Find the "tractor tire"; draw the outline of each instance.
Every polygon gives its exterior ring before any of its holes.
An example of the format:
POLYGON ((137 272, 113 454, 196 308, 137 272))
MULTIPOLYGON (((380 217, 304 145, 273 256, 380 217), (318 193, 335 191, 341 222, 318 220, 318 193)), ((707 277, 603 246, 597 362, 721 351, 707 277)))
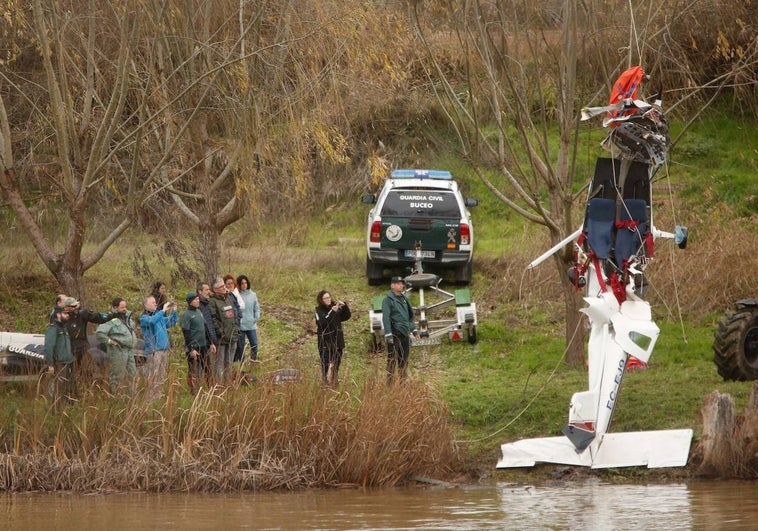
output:
POLYGON ((758 300, 754 301, 741 301, 736 304, 734 309, 726 312, 724 316, 719 322, 718 327, 714 335, 713 349, 714 353, 714 361, 717 367, 719 375, 725 380, 746 381, 758 379, 758 300))
POLYGON ((366 258, 366 273, 368 284, 372 286, 379 285, 383 283, 384 268, 382 265, 373 263, 367 256, 366 258))

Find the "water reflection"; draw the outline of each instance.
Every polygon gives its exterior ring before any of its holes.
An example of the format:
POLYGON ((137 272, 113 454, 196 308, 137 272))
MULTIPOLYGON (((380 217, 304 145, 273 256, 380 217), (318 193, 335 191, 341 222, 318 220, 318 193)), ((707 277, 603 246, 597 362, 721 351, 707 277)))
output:
POLYGON ((592 480, 579 483, 572 482, 530 486, 502 484, 475 487, 379 490, 374 491, 342 490, 273 493, 195 494, 114 494, 76 495, 64 493, 44 494, 8 494, 0 496, 1 526, 8 529, 54 529, 82 531, 107 528, 148 529, 209 529, 226 528, 318 530, 406 529, 453 530, 486 529, 689 529, 751 528, 758 517, 758 486, 752 482, 700 482, 648 485, 615 485, 592 480))
POLYGON ((688 529, 693 527, 692 509, 689 488, 684 484, 640 485, 610 485, 597 482, 588 482, 580 486, 568 485, 503 489, 502 498, 503 510, 508 516, 508 520, 529 522, 528 526, 562 529, 688 529))

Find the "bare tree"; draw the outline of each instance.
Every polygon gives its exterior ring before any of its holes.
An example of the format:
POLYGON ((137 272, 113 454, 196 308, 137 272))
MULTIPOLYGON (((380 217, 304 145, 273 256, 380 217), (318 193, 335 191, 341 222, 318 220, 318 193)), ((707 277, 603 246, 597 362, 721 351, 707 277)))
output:
MULTIPOLYGON (((120 164, 132 142, 121 124, 129 87, 128 63, 136 28, 134 13, 120 19, 111 16, 98 19, 100 3, 89 0, 89 15, 74 16, 58 3, 33 0, 30 26, 41 55, 43 95, 39 100, 28 100, 27 131, 48 130, 45 136, 31 136, 19 141, 19 134, 14 134, 4 100, 0 99, 0 145, 2 149, 0 189, 43 262, 66 292, 84 296, 83 273, 98 261, 130 224, 129 213, 140 200, 139 185, 135 175, 120 164), (65 206, 65 220, 68 224, 68 233, 62 249, 58 251, 41 226, 26 198, 33 177, 39 177, 42 185, 59 196, 65 206), (124 192, 108 229, 102 233, 92 251, 84 255, 84 246, 88 232, 89 210, 97 188, 111 185, 115 180, 124 192), (102 49, 96 42, 106 31, 114 35, 109 50, 102 49)), ((2 74, 6 86, 17 91, 14 96, 16 100, 25 98, 23 80, 2 74)))
POLYGON ((199 248, 206 279, 219 274, 220 238, 223 230, 253 208, 280 216, 292 208, 305 212, 312 202, 309 193, 317 184, 314 167, 323 158, 336 165, 348 164, 342 137, 333 124, 343 119, 345 108, 331 103, 341 92, 340 81, 351 65, 344 62, 345 48, 336 20, 345 13, 340 3, 299 4, 291 2, 226 0, 195 3, 196 9, 168 10, 162 2, 146 6, 156 38, 140 63, 134 65, 134 75, 150 71, 158 79, 147 106, 164 117, 151 133, 153 146, 166 146, 179 140, 153 189, 155 194, 167 193, 186 221, 199 231, 199 248), (203 80, 188 89, 182 80, 203 80), (196 109, 190 116, 183 110, 196 109))
MULTIPOLYGON (((669 32, 674 25, 693 18, 701 7, 694 3, 672 6, 654 4, 639 7, 640 13, 616 10, 607 18, 599 3, 574 1, 533 3, 516 0, 468 0, 456 5, 458 10, 446 19, 455 21, 450 32, 460 52, 461 74, 444 62, 450 55, 439 50, 439 32, 431 18, 436 14, 414 2, 413 18, 439 100, 456 132, 460 151, 493 195, 524 218, 547 230, 551 246, 565 240, 582 222, 585 174, 578 183, 577 173, 591 171, 590 162, 578 157, 579 107, 606 97, 610 83, 623 69, 650 58, 651 70, 659 71, 682 57, 670 55, 677 38, 669 32), (621 61, 608 51, 622 49, 621 61), (641 15, 644 20, 637 26, 634 15, 641 15), (584 83, 578 83, 577 73, 581 71, 584 83), (430 40, 431 28, 435 28, 435 38, 430 40), (622 47, 610 45, 620 40, 622 47)), ((565 273, 574 261, 572 246, 568 245, 553 258, 563 288, 566 319, 567 364, 582 364, 584 339, 578 310, 582 301, 565 273)), ((755 76, 755 42, 749 41, 731 56, 740 59, 698 88, 697 80, 687 79, 688 91, 676 95, 679 102, 707 87, 720 88, 755 76)))
MULTIPOLYGON (((196 247, 206 279, 211 279, 219 274, 220 238, 225 228, 242 218, 249 209, 246 183, 254 179, 257 171, 256 156, 259 131, 255 120, 257 103, 252 96, 244 44, 249 33, 259 32, 265 1, 256 5, 258 10, 245 17, 244 2, 192 2, 193 9, 171 10, 168 3, 150 3, 145 6, 153 39, 133 67, 135 77, 150 71, 151 85, 145 89, 150 94, 145 103, 148 114, 162 117, 149 134, 153 150, 143 152, 142 165, 156 164, 155 157, 161 156, 159 177, 152 185, 152 194, 168 193, 179 212, 200 234, 196 247)), ((252 55, 260 50, 253 46, 252 55)))
POLYGON ((29 109, 24 130, 39 133, 25 136, 17 133, 19 113, 11 118, 0 96, 0 189, 39 256, 65 292, 85 297, 83 276, 130 226, 142 204, 153 194, 170 188, 183 212, 196 221, 202 232, 204 255, 216 261, 205 268, 215 273, 218 257, 218 237, 223 229, 244 215, 246 204, 239 202, 238 173, 246 169, 245 147, 254 142, 241 128, 250 113, 244 112, 250 96, 237 97, 232 71, 239 58, 232 47, 241 38, 233 23, 234 35, 223 34, 209 22, 222 16, 214 13, 217 3, 200 1, 201 12, 193 2, 186 2, 182 11, 173 2, 132 1, 123 6, 89 0, 86 11, 77 3, 35 0, 29 25, 40 54, 42 82, 0 72, 14 102, 25 101, 29 109), (64 206, 61 217, 69 228, 61 250, 44 229, 44 220, 29 200, 35 182, 64 206), (159 22, 167 20, 185 22, 182 40, 170 44, 172 37, 159 22), (225 121, 222 141, 209 132, 209 120, 214 128, 220 115, 225 121), (193 214, 187 206, 187 198, 201 204, 201 215, 193 214), (34 100, 25 94, 29 86, 42 87, 34 100), (195 20, 206 19, 197 31, 183 14, 195 20), (93 218, 99 223, 97 235, 90 230, 93 218), (95 240, 94 248, 85 252, 87 240, 95 240), (176 63, 171 54, 181 51, 176 63), (221 38, 226 48, 212 39, 221 38))
MULTIPOLYGON (((496 197, 526 219, 547 229, 552 243, 559 242, 576 229, 577 218, 574 209, 576 131, 579 105, 576 90, 576 58, 579 32, 575 1, 563 2, 556 19, 561 24, 551 31, 537 30, 522 22, 518 14, 535 13, 523 3, 505 1, 492 3, 465 1, 456 15, 456 34, 464 56, 466 77, 459 85, 445 73, 425 34, 419 12, 415 12, 416 26, 433 68, 432 77, 441 83, 439 95, 454 127, 464 156, 482 181, 496 197), (556 128, 558 143, 550 141, 556 128)), ((555 258, 564 290, 564 304, 567 318, 566 337, 568 347, 567 362, 576 365, 582 362, 584 345, 578 310, 581 300, 564 273, 574 259, 569 249, 555 258)))

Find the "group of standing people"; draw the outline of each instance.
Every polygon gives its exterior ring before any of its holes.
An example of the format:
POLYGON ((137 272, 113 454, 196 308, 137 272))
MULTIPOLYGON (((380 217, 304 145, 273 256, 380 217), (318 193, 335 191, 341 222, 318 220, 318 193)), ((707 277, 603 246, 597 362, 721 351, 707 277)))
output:
POLYGON ((234 276, 228 275, 223 278, 216 278, 211 285, 205 282, 199 282, 194 292, 187 293, 185 300, 187 307, 181 316, 180 323, 184 340, 184 349, 188 365, 187 381, 191 392, 196 393, 202 382, 225 384, 230 382, 233 362, 244 362, 246 341, 250 343, 251 360, 258 361, 258 347, 257 324, 261 315, 261 310, 257 295, 251 288, 249 278, 245 275, 234 276))
MULTIPOLYGON (((153 400, 162 397, 162 386, 168 371, 168 356, 172 346, 168 330, 179 323, 182 329, 185 353, 189 366, 188 384, 194 394, 204 379, 208 383, 230 383, 232 361, 243 361, 246 342, 250 343, 251 359, 258 360, 257 322, 260 318, 260 307, 257 296, 251 289, 248 277, 242 274, 235 279, 229 275, 224 279, 214 279, 212 293, 210 284, 201 281, 185 298, 187 306, 180 316, 176 303, 167 294, 166 284, 156 281, 150 294, 142 300, 144 309, 138 320, 144 343, 145 360, 138 371, 145 379, 148 399, 153 400)), ((77 299, 61 294, 56 299, 45 334, 45 359, 48 373, 52 375, 54 396, 70 403, 75 397, 74 381, 88 382, 92 375, 87 323, 99 324, 94 334, 98 344, 105 347, 106 357, 110 363, 109 388, 112 395, 122 394, 135 395, 138 369, 134 352, 138 339, 137 326, 124 298, 113 299, 110 313, 99 313, 82 307, 77 299)))
MULTIPOLYGON (((247 275, 227 276, 215 279, 212 284, 198 282, 195 290, 185 295, 186 308, 180 315, 163 282, 156 282, 151 293, 143 301, 144 310, 139 319, 140 327, 144 339, 146 360, 141 369, 150 399, 160 398, 168 368, 168 356, 171 346, 168 330, 178 323, 181 327, 188 366, 187 384, 194 395, 204 381, 208 385, 229 383, 233 364, 244 360, 246 343, 250 343, 250 359, 258 361, 257 326, 261 313, 257 295, 251 288, 247 275)), ((88 323, 98 324, 95 335, 99 344, 105 346, 110 365, 109 386, 111 394, 116 395, 125 387, 128 394, 134 395, 137 373, 134 351, 137 340, 137 329, 124 298, 114 298, 110 313, 99 313, 82 307, 76 298, 58 295, 45 336, 45 357, 49 373, 55 374, 55 395, 71 401, 74 395, 74 378, 88 380, 92 373, 89 369, 87 327, 88 323)), ((387 348, 387 372, 389 385, 406 377, 411 335, 416 336, 413 307, 404 292, 405 282, 401 276, 391 278, 390 289, 382 303, 382 316, 387 348)), ((341 323, 351 318, 351 310, 346 302, 334 299, 328 290, 317 293, 315 313, 321 380, 327 386, 337 385, 346 341, 341 323)))

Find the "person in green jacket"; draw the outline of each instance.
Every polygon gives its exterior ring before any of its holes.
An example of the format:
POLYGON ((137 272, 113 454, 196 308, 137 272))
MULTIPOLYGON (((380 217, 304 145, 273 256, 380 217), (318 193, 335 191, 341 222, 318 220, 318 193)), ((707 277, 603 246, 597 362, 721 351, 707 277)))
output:
POLYGON ((200 295, 196 292, 188 292, 185 298, 188 308, 181 314, 180 325, 183 333, 185 350, 188 366, 187 381, 191 394, 196 395, 203 377, 210 388, 211 369, 209 365, 209 342, 207 336, 205 319, 200 309, 200 295))
POLYGON ((396 373, 402 381, 407 376, 407 366, 410 348, 410 335, 418 336, 414 320, 414 311, 409 300, 404 293, 405 283, 404 279, 399 276, 391 277, 390 290, 383 300, 382 305, 382 318, 388 357, 387 362, 388 384, 392 386, 396 373))
POLYGON ((74 358, 72 352, 70 338, 66 324, 70 314, 61 307, 56 307, 51 315, 51 319, 46 329, 45 334, 44 348, 48 374, 53 375, 50 398, 56 402, 60 399, 68 403, 73 402, 73 370, 74 358))
POLYGON ((136 340, 135 326, 127 307, 126 301, 122 298, 115 298, 112 303, 113 318, 99 326, 96 331, 96 338, 100 344, 105 344, 110 365, 109 385, 111 394, 116 395, 125 384, 129 395, 134 395, 136 388, 136 367, 133 350, 136 340))

